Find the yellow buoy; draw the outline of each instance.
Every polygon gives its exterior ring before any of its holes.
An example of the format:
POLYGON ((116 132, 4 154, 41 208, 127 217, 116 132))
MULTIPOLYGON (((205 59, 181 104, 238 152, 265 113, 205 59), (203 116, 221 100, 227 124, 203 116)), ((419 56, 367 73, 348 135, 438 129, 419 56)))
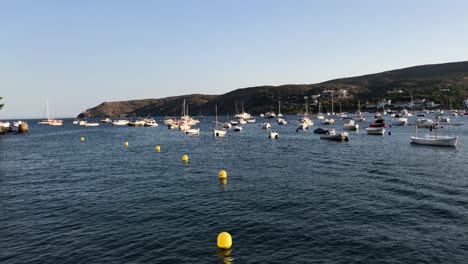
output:
POLYGON ((183 155, 182 157, 182 161, 184 162, 188 162, 189 159, 187 155, 183 155))
POLYGON ((124 146, 127 147, 129 146, 129 144, 127 140, 125 143, 124 141, 124 146))
POLYGON ((224 170, 220 170, 219 173, 219 178, 222 179, 226 179, 227 177, 227 172, 224 170))
POLYGON ((82 141, 85 141, 85 139, 86 138, 82 137, 81 136, 80 141, 84 142, 82 141))
POLYGON ((155 151, 158 152, 160 152, 160 146, 159 145, 155 147, 155 151))
POLYGON ((227 232, 222 232, 218 235, 217 240, 217 244, 218 248, 225 249, 230 249, 232 245, 232 240, 231 235, 227 232))

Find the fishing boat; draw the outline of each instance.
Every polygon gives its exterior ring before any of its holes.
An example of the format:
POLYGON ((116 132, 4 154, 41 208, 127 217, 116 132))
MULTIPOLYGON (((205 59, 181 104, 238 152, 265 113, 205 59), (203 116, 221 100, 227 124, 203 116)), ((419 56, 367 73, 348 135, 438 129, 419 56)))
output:
MULTIPOLYGON (((424 145, 439 146, 449 146, 456 147, 456 146, 458 142, 458 135, 453 136, 443 135, 438 135, 438 130, 440 129, 434 129, 435 131, 434 135, 426 135, 422 137, 418 136, 418 126, 416 126, 415 129, 415 135, 411 137, 411 142, 414 144, 424 145)), ((436 125, 438 122, 438 114, 436 114, 436 125)))

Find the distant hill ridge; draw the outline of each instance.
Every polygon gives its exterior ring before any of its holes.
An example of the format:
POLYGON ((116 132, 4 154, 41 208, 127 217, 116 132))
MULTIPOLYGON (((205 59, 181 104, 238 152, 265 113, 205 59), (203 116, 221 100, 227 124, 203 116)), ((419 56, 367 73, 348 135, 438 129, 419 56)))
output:
POLYGON ((426 65, 411 67, 354 77, 336 79, 316 84, 290 84, 278 86, 261 86, 237 89, 222 95, 209 95, 195 94, 162 98, 113 102, 105 102, 95 107, 86 110, 79 114, 77 118, 96 117, 110 117, 165 116, 180 115, 184 98, 189 105, 189 112, 193 115, 213 115, 216 103, 218 107, 218 114, 235 114, 235 107, 236 101, 239 112, 243 104, 245 110, 255 115, 272 110, 277 111, 278 107, 278 101, 281 100, 281 113, 286 114, 294 114, 304 108, 304 96, 314 98, 320 95, 319 100, 325 109, 330 108, 330 95, 325 91, 333 91, 335 95, 335 111, 339 103, 343 107, 343 111, 350 111, 355 110, 357 99, 363 102, 386 98, 394 101, 403 100, 408 101, 411 94, 416 98, 424 98, 433 100, 443 108, 447 108, 450 102, 454 108, 461 108, 463 99, 468 98, 468 61, 426 65))

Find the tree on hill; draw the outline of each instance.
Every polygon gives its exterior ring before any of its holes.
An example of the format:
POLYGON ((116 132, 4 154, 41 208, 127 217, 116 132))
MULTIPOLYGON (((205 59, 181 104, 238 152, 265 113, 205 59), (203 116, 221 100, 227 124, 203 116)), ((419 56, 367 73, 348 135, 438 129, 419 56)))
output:
MULTIPOLYGON (((3 108, 4 104, 0 104, 0 110, 3 108)), ((0 97, 0 101, 2 98, 4 97, 0 97)))

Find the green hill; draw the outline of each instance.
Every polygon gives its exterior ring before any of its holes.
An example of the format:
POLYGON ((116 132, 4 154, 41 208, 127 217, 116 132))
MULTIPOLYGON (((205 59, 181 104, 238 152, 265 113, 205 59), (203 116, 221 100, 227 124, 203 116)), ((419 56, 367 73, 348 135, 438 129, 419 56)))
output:
POLYGON ((245 110, 255 115, 272 110, 277 111, 278 107, 278 101, 281 100, 281 112, 285 114, 294 114, 304 109, 304 96, 310 97, 309 101, 313 106, 312 111, 316 111, 315 99, 321 102, 325 112, 331 105, 331 90, 334 94, 335 111, 339 110, 338 106, 341 105, 343 111, 355 111, 358 99, 362 102, 374 102, 379 99, 390 99, 394 101, 409 101, 412 93, 414 99, 425 99, 434 101, 441 108, 449 108, 450 102, 454 108, 462 108, 462 100, 468 97, 468 61, 418 66, 349 78, 342 78, 315 84, 292 84, 277 86, 262 86, 238 89, 221 95, 192 95, 171 97, 159 99, 152 99, 117 102, 108 102, 82 112, 78 117, 131 116, 153 116, 180 115, 182 102, 185 98, 190 106, 190 114, 214 115, 215 104, 217 104, 219 115, 234 114, 236 101, 240 112, 242 104, 245 110))

